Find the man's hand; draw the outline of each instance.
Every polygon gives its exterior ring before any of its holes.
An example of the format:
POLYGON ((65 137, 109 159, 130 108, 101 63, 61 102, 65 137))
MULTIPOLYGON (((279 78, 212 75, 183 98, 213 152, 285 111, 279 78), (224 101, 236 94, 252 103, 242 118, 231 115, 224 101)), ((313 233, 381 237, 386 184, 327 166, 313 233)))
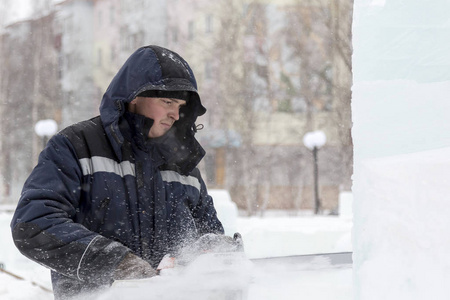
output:
POLYGON ((125 257, 119 264, 116 269, 114 273, 114 280, 118 280, 139 279, 148 278, 157 275, 156 269, 155 271, 148 262, 131 253, 128 253, 125 257))

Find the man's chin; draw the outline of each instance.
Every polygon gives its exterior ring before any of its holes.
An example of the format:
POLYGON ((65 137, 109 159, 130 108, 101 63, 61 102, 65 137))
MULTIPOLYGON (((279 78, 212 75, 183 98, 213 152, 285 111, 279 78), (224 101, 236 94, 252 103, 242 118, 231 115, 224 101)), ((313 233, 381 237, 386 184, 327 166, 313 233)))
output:
POLYGON ((149 134, 149 138, 158 138, 164 136, 169 132, 171 128, 168 129, 162 130, 156 133, 151 133, 149 134))

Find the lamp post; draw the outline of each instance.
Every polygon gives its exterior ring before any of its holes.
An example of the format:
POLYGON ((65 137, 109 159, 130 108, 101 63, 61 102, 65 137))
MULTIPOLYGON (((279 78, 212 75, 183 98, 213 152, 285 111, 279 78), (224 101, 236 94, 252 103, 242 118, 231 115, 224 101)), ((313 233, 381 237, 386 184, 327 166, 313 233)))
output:
POLYGON ((306 147, 311 150, 313 154, 314 164, 314 196, 315 210, 315 214, 319 214, 320 204, 318 185, 318 164, 317 153, 320 148, 326 143, 326 134, 322 131, 319 130, 306 133, 303 138, 303 142, 306 147))
POLYGON ((51 119, 44 119, 46 120, 41 120, 36 123, 34 129, 36 134, 42 138, 43 146, 44 149, 47 142, 47 139, 55 134, 57 130, 57 122, 51 119))

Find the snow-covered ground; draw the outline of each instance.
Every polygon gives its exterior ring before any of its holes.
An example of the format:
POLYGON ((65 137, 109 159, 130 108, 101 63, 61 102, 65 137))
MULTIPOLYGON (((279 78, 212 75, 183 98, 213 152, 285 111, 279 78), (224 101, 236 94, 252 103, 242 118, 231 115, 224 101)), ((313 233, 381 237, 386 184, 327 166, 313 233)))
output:
MULTIPOLYGON (((245 243, 246 255, 250 258, 255 258, 301 254, 340 252, 352 251, 350 235, 352 224, 352 219, 346 217, 305 215, 301 216, 289 216, 281 212, 268 212, 265 217, 237 217, 235 227, 242 235, 245 243)), ((318 260, 314 264, 300 265, 296 266, 280 264, 275 267, 257 266, 252 270, 252 282, 246 287, 247 299, 297 299, 301 296, 307 300, 352 299, 352 269, 350 265, 336 267, 330 266, 329 262, 318 260)), ((51 288, 49 271, 24 257, 16 250, 12 242, 9 227, 11 213, 2 212, 0 216, 0 236, 3 244, 0 250, 0 260, 7 270, 27 279, 19 280, 9 275, 0 272, 0 300, 23 300, 27 299, 42 300, 54 299, 52 294, 30 283, 32 281, 47 288, 51 288)), ((173 285, 168 282, 168 287, 173 289, 173 285)), ((204 282, 206 287, 209 282, 204 282)))

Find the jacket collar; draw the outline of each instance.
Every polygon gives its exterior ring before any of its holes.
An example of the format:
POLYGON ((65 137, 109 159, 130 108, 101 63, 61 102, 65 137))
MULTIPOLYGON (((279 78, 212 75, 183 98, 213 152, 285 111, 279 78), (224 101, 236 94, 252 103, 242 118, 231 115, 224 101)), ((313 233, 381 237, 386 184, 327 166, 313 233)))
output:
POLYGON ((156 138, 148 138, 148 133, 153 123, 153 120, 141 115, 136 114, 126 111, 120 123, 120 131, 122 135, 126 140, 131 141, 141 150, 147 153, 151 156, 156 165, 160 166, 164 169, 176 171, 184 175, 188 175, 198 164, 205 154, 204 150, 192 135, 188 132, 183 134, 180 128, 174 126, 164 136, 156 138))

